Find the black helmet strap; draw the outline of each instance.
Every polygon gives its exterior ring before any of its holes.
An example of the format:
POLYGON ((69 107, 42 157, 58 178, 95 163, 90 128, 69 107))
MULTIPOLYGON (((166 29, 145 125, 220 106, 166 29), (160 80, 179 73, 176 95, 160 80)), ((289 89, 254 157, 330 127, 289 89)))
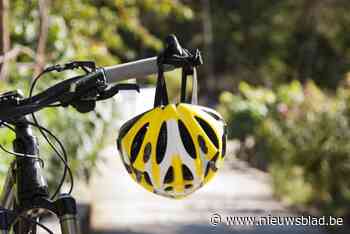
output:
MULTIPOLYGON (((181 92, 181 97, 180 102, 185 103, 197 104, 198 102, 198 92, 197 75, 196 68, 191 66, 185 66, 187 67, 183 67, 182 71, 181 92), (188 101, 186 96, 187 83, 187 79, 191 74, 193 78, 192 87, 192 96, 191 96, 188 101)), ((159 59, 158 62, 158 72, 157 83, 155 93, 154 107, 157 107, 163 105, 168 105, 169 101, 166 84, 164 74, 164 68, 162 63, 159 59)))
POLYGON ((181 99, 180 99, 182 103, 186 103, 197 104, 198 102, 198 90, 197 77, 196 68, 194 67, 185 67, 182 69, 182 73, 181 92, 181 99), (187 79, 189 75, 192 75, 193 79, 192 86, 192 95, 188 101, 186 96, 187 83, 187 79))
POLYGON ((164 78, 164 71, 163 64, 159 63, 158 64, 158 73, 156 89, 155 94, 154 107, 157 107, 163 105, 167 105, 169 102, 168 96, 165 79, 164 78))

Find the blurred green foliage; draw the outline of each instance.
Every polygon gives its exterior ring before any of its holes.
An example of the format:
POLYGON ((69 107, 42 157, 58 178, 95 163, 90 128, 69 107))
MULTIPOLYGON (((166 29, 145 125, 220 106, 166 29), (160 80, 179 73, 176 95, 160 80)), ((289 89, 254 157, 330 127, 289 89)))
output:
MULTIPOLYGON (((109 65, 155 55, 162 48, 161 39, 170 33, 176 33, 182 43, 188 47, 205 49, 204 54, 213 58, 203 60, 213 62, 214 75, 207 74, 210 69, 200 69, 199 74, 202 97, 207 97, 208 103, 215 103, 219 93, 225 90, 220 97, 220 110, 228 120, 230 137, 239 139, 243 144, 239 156, 272 173, 276 193, 291 203, 319 207, 326 212, 342 215, 350 200, 349 184, 346 180, 349 173, 349 104, 350 89, 344 78, 349 70, 350 52, 350 17, 348 13, 350 0, 262 0, 258 1, 244 0, 210 1, 210 18, 205 18, 203 12, 207 6, 202 1, 184 0, 173 1, 141 0, 51 0, 49 10, 49 25, 45 56, 47 65, 74 60, 94 60, 100 66, 109 65), (212 25, 212 44, 208 45, 203 34, 203 21, 212 25), (211 78, 216 80, 208 85, 211 78)), ((79 114, 71 109, 46 110, 39 114, 42 124, 52 129, 65 142, 75 173, 87 177, 96 162, 98 151, 103 147, 106 139, 114 139, 116 134, 114 125, 117 115, 112 103, 99 104, 97 110, 87 115, 79 114)), ((10 62, 9 80, 0 82, 0 91, 16 88, 27 90, 34 71, 40 24, 38 6, 39 0, 10 0, 10 12, 11 48, 24 47, 28 50, 10 62)), ((47 166, 51 183, 55 182, 55 176, 60 168, 51 151, 41 141, 42 155, 50 162, 47 166)), ((63 74, 52 74, 39 83, 39 91, 53 83, 76 74, 69 72, 63 74)), ((1 128, 1 141, 9 147, 14 135, 1 128)), ((179 80, 169 79, 168 86, 171 93, 179 93, 179 80)), ((179 71, 174 71, 173 76, 179 76, 179 71)), ((7 168, 1 164, 0 172, 7 168)))
POLYGON ((350 183, 347 179, 350 175, 350 109, 348 105, 350 98, 350 88, 345 84, 338 87, 335 94, 328 94, 320 89, 311 80, 303 87, 297 80, 273 89, 268 89, 260 87, 254 87, 242 82, 240 86, 240 92, 236 95, 227 92, 222 94, 220 108, 228 121, 228 127, 231 138, 238 138, 241 142, 241 147, 238 156, 247 160, 252 164, 271 173, 276 194, 290 204, 317 208, 325 213, 339 216, 348 214, 347 205, 350 201, 350 183))
MULTIPOLYGON (((63 0, 61 1, 49 1, 49 24, 45 55, 47 65, 67 62, 73 60, 94 60, 98 66, 111 65, 148 56, 154 56, 162 47, 162 39, 168 34, 174 31, 169 25, 176 22, 182 24, 192 19, 193 11, 187 6, 178 1, 158 1, 154 0, 140 1, 103 0, 99 1, 81 0, 63 0)), ((67 150, 70 165, 77 177, 89 179, 90 172, 94 169, 99 151, 108 143, 113 144, 117 136, 118 124, 118 111, 112 100, 102 103, 98 103, 96 110, 88 114, 81 114, 72 108, 51 108, 38 113, 40 123, 51 130, 62 140, 67 150)), ((19 0, 12 0, 10 4, 10 16, 9 27, 11 31, 11 48, 25 47, 28 53, 22 53, 14 60, 9 61, 10 71, 7 81, 0 81, 0 92, 18 88, 28 92, 33 75, 36 61, 36 51, 38 46, 40 23, 38 0, 29 1, 19 0)), ((62 171, 62 165, 42 137, 39 139, 41 150, 41 156, 45 159, 47 176, 51 185, 58 183, 58 176, 62 171)), ((61 74, 54 73, 41 78, 39 82, 37 92, 46 88, 60 80, 77 75, 79 72, 66 72, 61 74)), ((1 128, 1 143, 10 149, 14 134, 1 128)), ((8 158, 2 157, 0 173, 4 173, 9 162, 8 158)), ((41 135, 36 131, 37 136, 41 135)))
POLYGON ((348 70, 350 58, 349 43, 349 30, 350 16, 346 13, 350 6, 350 2, 346 0, 337 0, 333 1, 315 0, 310 1, 302 0, 264 0, 260 1, 248 0, 243 1, 234 0, 230 1, 212 1, 212 14, 214 37, 213 48, 216 77, 220 78, 219 88, 226 90, 230 87, 236 90, 240 81, 244 80, 254 84, 260 84, 271 87, 297 79, 304 82, 310 78, 323 88, 335 89, 338 83, 342 80, 344 75, 348 70))
POLYGON ((244 1, 235 0, 231 1, 212 1, 213 44, 214 68, 219 90, 228 90, 221 93, 219 109, 227 118, 229 129, 229 137, 240 141, 242 145, 237 155, 252 164, 271 173, 276 194, 291 204, 317 208, 325 213, 336 215, 349 215, 350 185, 347 179, 350 172, 349 97, 350 92, 348 78, 350 55, 349 47, 350 43, 349 30, 350 16, 345 13, 350 6, 350 2, 345 0, 326 1, 282 0, 244 1))

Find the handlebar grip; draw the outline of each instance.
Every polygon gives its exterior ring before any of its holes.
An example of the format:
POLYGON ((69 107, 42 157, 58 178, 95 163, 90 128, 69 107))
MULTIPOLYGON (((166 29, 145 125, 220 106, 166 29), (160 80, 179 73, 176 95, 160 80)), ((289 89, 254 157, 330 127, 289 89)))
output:
MULTIPOLYGON (((118 82, 124 80, 135 78, 140 79, 138 78, 143 78, 148 75, 155 74, 157 74, 158 70, 157 61, 157 57, 153 57, 151 58, 143 59, 136 61, 122 64, 108 67, 105 67, 104 70, 106 78, 109 83, 118 82)), ((170 71, 175 69, 176 67, 169 65, 164 65, 164 70, 166 71, 170 71)))

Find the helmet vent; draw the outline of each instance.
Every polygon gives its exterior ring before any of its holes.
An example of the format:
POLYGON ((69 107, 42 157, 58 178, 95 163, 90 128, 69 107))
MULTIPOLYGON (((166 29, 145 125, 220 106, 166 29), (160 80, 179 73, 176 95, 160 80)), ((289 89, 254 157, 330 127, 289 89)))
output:
POLYGON ((143 172, 140 171, 134 168, 134 170, 133 170, 135 174, 136 178, 136 180, 139 184, 141 181, 143 172))
POLYGON ((200 147, 204 154, 207 154, 208 152, 208 147, 207 147, 205 142, 202 136, 200 135, 198 135, 198 143, 200 147))
POLYGON ((142 145, 144 138, 148 128, 149 123, 146 123, 137 133, 135 136, 134 140, 132 142, 131 148, 130 161, 132 165, 135 161, 142 145))
POLYGON ((194 178, 192 173, 188 167, 186 165, 182 164, 182 170, 183 178, 186 180, 193 180, 194 178))
POLYGON ((145 171, 144 176, 145 182, 151 186, 153 186, 153 185, 150 178, 149 174, 146 172, 145 171))
POLYGON ((219 155, 219 152, 217 152, 214 156, 209 162, 208 164, 213 171, 217 171, 218 167, 217 169, 216 163, 218 159, 219 155))
POLYGON ((206 167, 205 173, 204 177, 205 176, 206 178, 209 172, 210 167, 210 163, 208 163, 206 167))
POLYGON ((164 178, 164 183, 171 183, 174 179, 174 170, 172 166, 170 167, 169 168, 164 178))
POLYGON ((151 143, 149 143, 151 142, 147 143, 144 149, 144 153, 143 157, 144 163, 147 163, 149 161, 151 153, 152 147, 151 148, 151 143))
POLYGON ((217 148, 219 148, 219 142, 217 137, 214 131, 207 122, 200 118, 196 116, 195 117, 195 118, 202 128, 206 134, 210 139, 212 142, 216 147, 217 148))
POLYGON ((219 153, 217 152, 210 161, 216 163, 216 162, 218 159, 219 153))
POLYGON ((119 133, 119 137, 117 138, 122 139, 124 137, 131 128, 131 127, 135 125, 133 124, 137 122, 136 121, 140 119, 145 113, 144 113, 142 114, 141 114, 135 117, 123 124, 123 125, 120 129, 119 133))
POLYGON ((184 124, 181 120, 178 120, 178 126, 182 142, 185 148, 185 149, 190 156, 191 158, 196 159, 197 155, 196 154, 195 147, 190 134, 188 130, 184 124))
POLYGON ((160 164, 164 158, 166 150, 167 142, 167 129, 166 122, 163 122, 160 129, 159 136, 157 141, 156 152, 156 160, 157 164, 160 164))
POLYGON ((185 189, 189 189, 193 187, 193 185, 191 184, 186 184, 185 187, 185 189))
POLYGON ((203 111, 211 116, 215 119, 218 120, 222 120, 222 118, 216 114, 210 111, 203 109, 202 108, 203 111))
POLYGON ((168 192, 173 191, 173 187, 171 186, 169 186, 164 189, 164 190, 168 192))
POLYGON ((132 170, 130 166, 125 163, 124 164, 124 165, 126 169, 129 174, 132 174, 132 170))

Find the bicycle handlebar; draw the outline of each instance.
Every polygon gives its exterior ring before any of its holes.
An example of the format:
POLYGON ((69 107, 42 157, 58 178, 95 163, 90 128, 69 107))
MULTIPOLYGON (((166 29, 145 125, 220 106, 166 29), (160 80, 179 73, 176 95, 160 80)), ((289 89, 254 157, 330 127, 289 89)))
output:
MULTIPOLYGON (((156 74, 158 70, 157 61, 157 57, 153 57, 151 58, 143 59, 123 64, 97 69, 97 70, 86 75, 65 80, 30 98, 25 98, 15 95, 11 96, 7 95, 0 97, 0 121, 8 121, 40 110, 45 107, 58 101, 63 102, 68 102, 87 93, 93 89, 97 89, 102 86, 103 90, 109 84, 133 78, 138 79, 145 78, 147 75, 156 74)), ((178 68, 170 65, 165 65, 163 70, 168 71, 178 68)))
MULTIPOLYGON (((195 54, 191 54, 188 50, 182 48, 179 44, 175 36, 172 35, 167 38, 165 50, 159 56, 113 66, 100 68, 90 71, 85 75, 72 78, 63 81, 32 97, 26 98, 16 92, 12 92, 0 95, 0 126, 2 121, 12 121, 20 118, 26 115, 40 110, 54 103, 59 102, 63 106, 73 105, 79 111, 84 113, 93 109, 96 101, 105 99, 110 97, 118 92, 118 84, 108 89, 109 84, 133 78, 140 79, 152 74, 157 74, 160 64, 164 72, 173 70, 180 67, 197 66, 202 64, 200 52, 196 49, 195 54)), ((57 65, 49 68, 57 71, 64 70, 66 66, 61 66, 57 65)), ((68 65, 74 68, 78 63, 73 62, 68 65)))

